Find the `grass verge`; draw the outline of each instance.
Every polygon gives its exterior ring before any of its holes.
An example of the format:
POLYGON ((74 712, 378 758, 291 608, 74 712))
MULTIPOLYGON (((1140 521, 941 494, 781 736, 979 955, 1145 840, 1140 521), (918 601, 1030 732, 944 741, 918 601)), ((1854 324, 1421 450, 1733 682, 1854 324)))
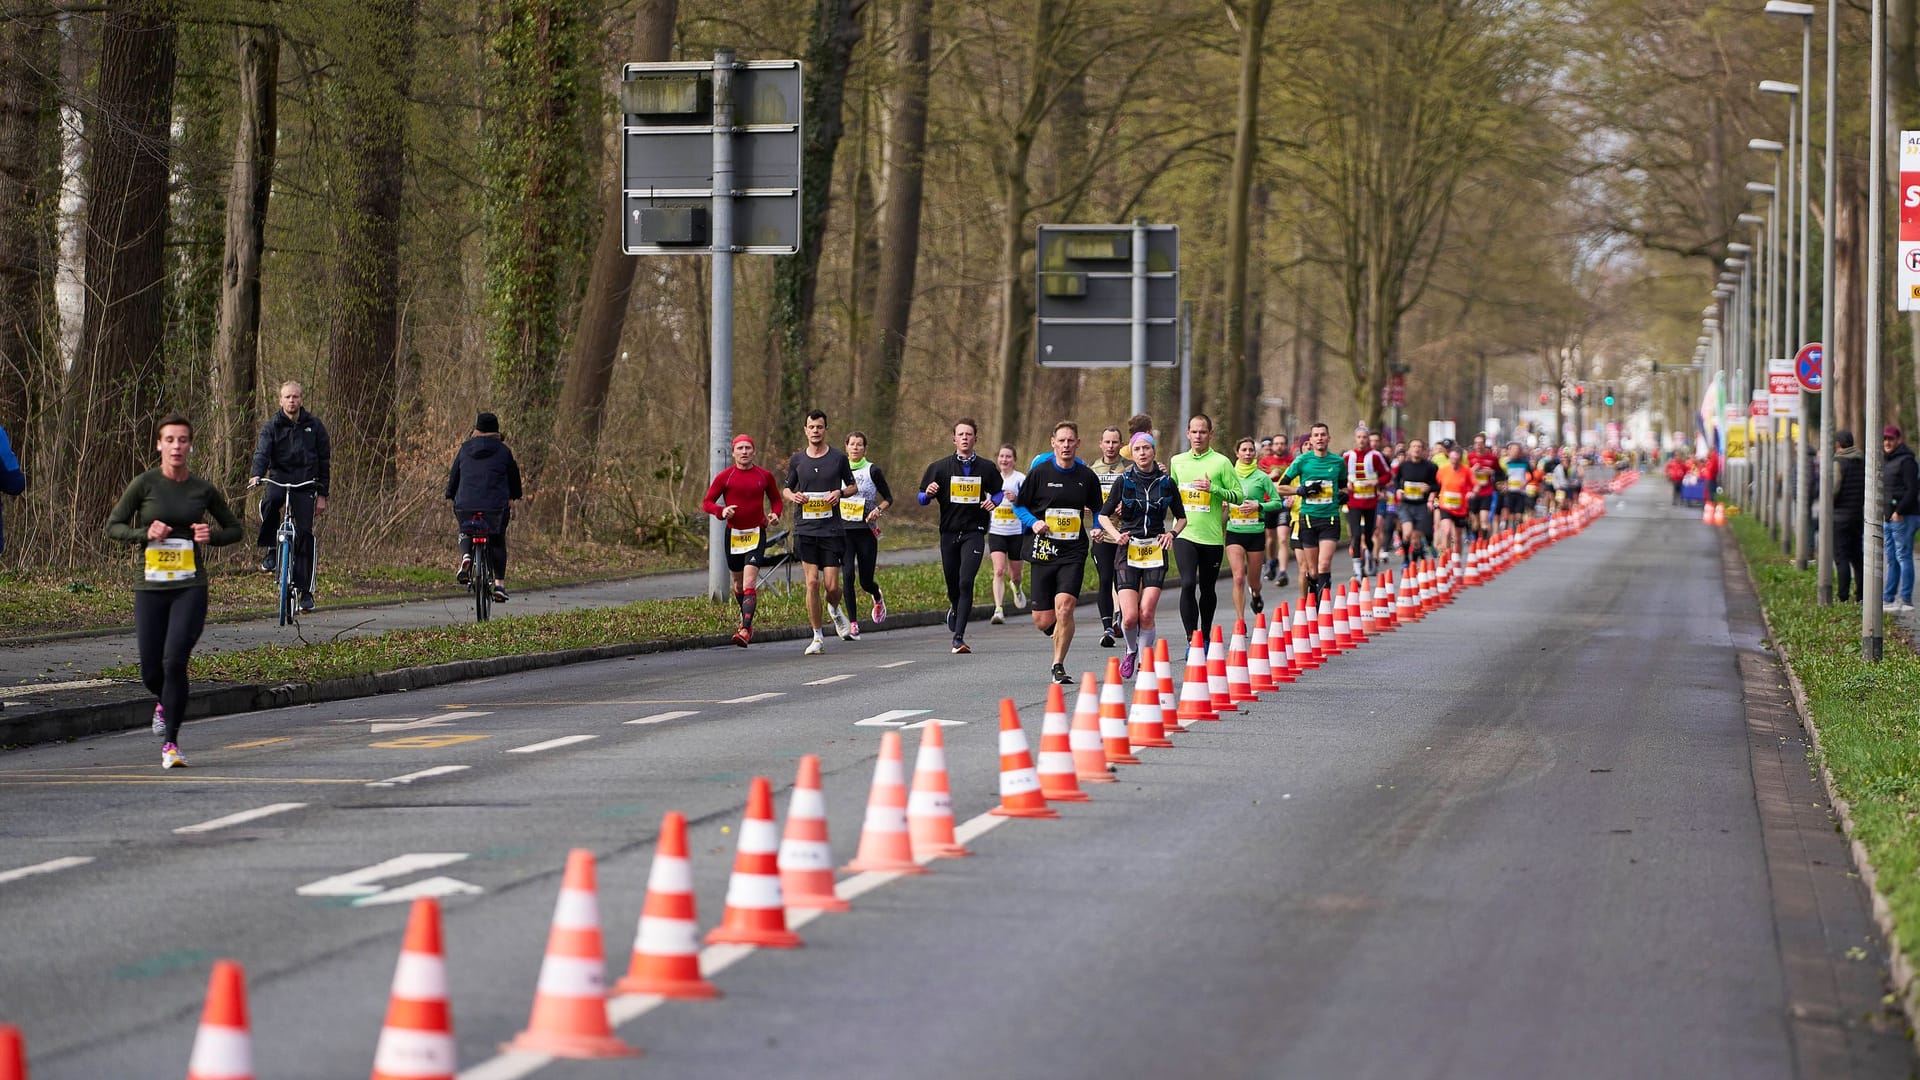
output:
POLYGON ((1730 519, 1776 639, 1772 643, 1802 683, 1812 718, 1820 733, 1820 756, 1838 794, 1850 804, 1855 837, 1866 848, 1895 921, 1895 945, 1912 965, 1920 969, 1920 736, 1920 658, 1909 641, 1889 635, 1882 663, 1869 666, 1860 657, 1860 609, 1855 603, 1818 607, 1814 573, 1795 570, 1760 524, 1743 515, 1730 519))

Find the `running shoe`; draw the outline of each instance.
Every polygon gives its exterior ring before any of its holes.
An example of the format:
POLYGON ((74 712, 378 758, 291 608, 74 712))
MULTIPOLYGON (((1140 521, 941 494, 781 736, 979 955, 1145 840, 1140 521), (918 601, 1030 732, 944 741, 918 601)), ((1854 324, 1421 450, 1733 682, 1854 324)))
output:
POLYGON ((1028 606, 1028 598, 1026 594, 1017 583, 1012 588, 1014 601, 1016 609, 1023 608, 1028 606))
POLYGON ((152 721, 152 733, 157 736, 164 736, 166 727, 162 705, 156 704, 152 721))
POLYGON ((177 767, 187 767, 187 763, 174 743, 168 742, 163 747, 160 766, 164 769, 171 769, 177 767))
POLYGON ((302 592, 299 597, 299 610, 303 613, 311 613, 315 608, 315 599, 312 593, 308 592, 302 592))
POLYGON ((456 583, 465 587, 471 583, 472 561, 471 555, 462 557, 456 576, 456 583))
POLYGON ((994 625, 1003 625, 1005 621, 1003 608, 997 606, 990 618, 990 623, 994 625))
POLYGON ((1119 666, 1119 674, 1122 679, 1127 679, 1132 677, 1137 666, 1137 651, 1127 651, 1121 659, 1119 666))
POLYGON ((272 547, 264 548, 259 568, 262 572, 271 573, 277 571, 277 550, 272 547))
POLYGON ((816 630, 809 644, 804 651, 804 655, 820 655, 824 653, 824 643, 822 634, 816 630))
POLYGON ((887 610, 883 599, 876 599, 870 610, 870 620, 877 625, 885 622, 887 610))
POLYGON ((1062 663, 1055 663, 1051 669, 1051 677, 1054 684, 1061 685, 1071 685, 1075 682, 1067 673, 1062 663))
POLYGON ((495 583, 492 588, 492 600, 496 603, 506 603, 509 599, 507 592, 501 584, 495 583))
POLYGON ((1278 573, 1275 583, 1282 588, 1289 586, 1289 576, 1286 572, 1282 571, 1278 573))
POLYGON ((746 648, 751 640, 751 631, 747 628, 743 626, 736 630, 731 639, 733 644, 742 648, 746 648))
POLYGON ((955 608, 950 607, 946 615, 946 626, 950 633, 957 632, 957 613, 955 608))
POLYGON ((1261 614, 1264 610, 1264 603, 1262 595, 1257 592, 1251 594, 1250 604, 1252 611, 1256 614, 1261 614))
POLYGON ((1114 648, 1116 641, 1113 631, 1109 628, 1104 630, 1100 642, 1100 646, 1104 648, 1114 648))
POLYGON ((841 640, 847 640, 852 636, 849 629, 851 624, 846 615, 838 606, 828 604, 828 613, 837 635, 841 640))
POLYGON ((859 640, 860 636, 860 630, 857 621, 849 621, 847 627, 847 633, 844 638, 851 640, 859 640))
POLYGON ((962 638, 955 636, 952 642, 951 652, 956 655, 963 654, 970 654, 971 650, 962 638))

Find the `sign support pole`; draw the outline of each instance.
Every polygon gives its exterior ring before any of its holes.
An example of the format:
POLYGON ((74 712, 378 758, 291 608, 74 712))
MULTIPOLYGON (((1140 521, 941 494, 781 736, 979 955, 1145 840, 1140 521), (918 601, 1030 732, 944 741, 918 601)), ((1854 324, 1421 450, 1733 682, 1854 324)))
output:
POLYGON ((1824 106, 1825 139, 1823 173, 1823 275, 1822 332, 1823 353, 1819 435, 1819 525, 1816 547, 1817 605, 1832 606, 1834 532, 1833 527, 1833 393, 1828 389, 1839 362, 1833 352, 1834 328, 1835 186, 1834 181, 1836 129, 1837 42, 1836 13, 1837 0, 1828 0, 1826 19, 1827 47, 1827 73, 1824 106))
POLYGON ((1131 396, 1133 414, 1142 414, 1147 412, 1147 362, 1148 262, 1147 258, 1148 222, 1145 217, 1136 217, 1133 223, 1131 257, 1131 396))
POLYGON ((1192 414, 1192 359, 1193 301, 1187 300, 1181 303, 1180 334, 1180 358, 1179 403, 1180 415, 1174 422, 1181 431, 1192 414))
MULTIPOLYGON (((731 453, 733 377, 732 362, 733 332, 733 200, 734 178, 733 145, 734 112, 733 89, 735 53, 729 47, 715 50, 712 82, 714 118, 711 215, 710 416, 709 477, 730 465, 731 453)), ((708 599, 724 602, 731 592, 727 562, 728 532, 726 522, 710 517, 709 534, 708 599)))
POLYGON ((1885 514, 1885 499, 1882 484, 1883 451, 1880 441, 1882 392, 1880 363, 1883 292, 1881 286, 1884 213, 1886 114, 1884 0, 1872 0, 1871 44, 1869 215, 1866 243, 1868 258, 1864 363, 1864 430, 1859 435, 1865 450, 1864 521, 1862 577, 1862 656, 1868 662, 1879 663, 1883 648, 1883 613, 1876 594, 1883 588, 1884 576, 1882 537, 1885 514))

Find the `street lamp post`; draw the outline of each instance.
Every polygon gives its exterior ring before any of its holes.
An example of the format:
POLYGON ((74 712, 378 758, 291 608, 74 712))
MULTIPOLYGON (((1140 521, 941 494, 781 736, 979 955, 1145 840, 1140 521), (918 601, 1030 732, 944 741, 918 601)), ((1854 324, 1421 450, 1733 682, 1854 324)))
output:
POLYGON ((1880 368, 1882 288, 1881 284, 1884 213, 1886 113, 1884 0, 1873 0, 1871 7, 1871 32, 1869 206, 1867 237, 1866 337, 1864 355, 1864 431, 1859 435, 1866 448, 1862 581, 1862 655, 1868 662, 1879 662, 1883 651, 1883 614, 1874 594, 1884 587, 1883 536, 1885 511, 1882 484, 1883 449, 1878 438, 1882 422, 1880 368))
MULTIPOLYGON (((1805 340, 1806 298, 1805 234, 1806 136, 1802 120, 1807 109, 1803 90, 1810 38, 1803 36, 1803 78, 1800 84, 1766 80, 1758 84, 1761 92, 1783 95, 1789 99, 1789 132, 1786 157, 1787 188, 1784 203, 1785 246, 1781 255, 1787 263, 1785 312, 1788 316, 1783 325, 1783 351, 1778 356, 1793 356, 1805 340), (1796 155, 1800 163, 1797 177, 1795 170, 1796 155)), ((1796 416, 1775 427, 1782 437, 1781 464, 1785 467, 1778 477, 1782 552, 1796 554, 1803 569, 1807 480, 1804 468, 1806 425, 1796 416)))
MULTIPOLYGON (((1810 96, 1813 5, 1795 0, 1768 0, 1765 9, 1769 14, 1800 18, 1802 25, 1802 70, 1799 99, 1800 164, 1797 212, 1800 220, 1798 257, 1800 265, 1795 351, 1807 343, 1808 272, 1807 251, 1810 138, 1810 96)), ((1809 430, 1806 395, 1802 394, 1794 463, 1795 477, 1793 553, 1797 569, 1806 570, 1811 545, 1809 500, 1811 496, 1807 466, 1809 430)), ((1823 440, 1827 429, 1823 423, 1820 429, 1823 440)), ((1828 112, 1831 117, 1831 100, 1828 96, 1828 112)))
MULTIPOLYGON (((1783 144, 1769 140, 1751 140, 1749 148, 1775 151, 1775 184, 1748 182, 1745 186, 1749 193, 1766 195, 1768 199, 1766 218, 1766 261, 1764 315, 1755 314, 1764 319, 1764 332, 1755 360, 1751 385, 1755 390, 1766 384, 1767 360, 1777 356, 1783 328, 1781 305, 1780 272, 1782 261, 1780 255, 1778 199, 1779 162, 1777 152, 1784 149, 1783 144)), ((1761 440, 1755 499, 1761 521, 1768 526, 1771 535, 1778 537, 1774 501, 1777 448, 1773 437, 1772 418, 1769 414, 1763 429, 1765 437, 1761 440)))
POLYGON ((1818 540, 1816 547, 1817 573, 1817 602, 1824 607, 1832 604, 1833 546, 1833 459, 1834 385, 1840 361, 1835 352, 1834 273, 1835 249, 1835 169, 1837 65, 1837 0, 1828 0, 1826 27, 1827 41, 1826 91, 1824 101, 1823 218, 1822 391, 1820 397, 1819 453, 1820 505, 1818 540))

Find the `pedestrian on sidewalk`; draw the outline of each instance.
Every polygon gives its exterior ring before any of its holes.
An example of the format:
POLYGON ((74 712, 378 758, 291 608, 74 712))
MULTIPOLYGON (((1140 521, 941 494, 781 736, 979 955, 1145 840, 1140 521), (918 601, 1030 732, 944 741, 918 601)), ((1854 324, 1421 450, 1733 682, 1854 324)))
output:
POLYGON ((270 486, 261 503, 261 521, 255 543, 262 549, 261 570, 271 573, 277 571, 276 535, 283 505, 291 505, 295 534, 291 580, 298 589, 301 611, 311 611, 314 606, 314 518, 327 508, 330 485, 330 439, 324 424, 304 407, 304 388, 298 381, 283 382, 279 395, 280 408, 263 425, 257 437, 248 487, 259 486, 268 476, 282 484, 313 483, 311 487, 291 489, 270 486))
POLYGON ((1835 456, 1832 481, 1834 542, 1833 548, 1835 600, 1861 602, 1863 550, 1865 460, 1862 449, 1856 445, 1852 431, 1840 430, 1834 434, 1835 456))
POLYGON ((1887 425, 1883 432, 1885 459, 1883 467, 1883 486, 1887 501, 1887 517, 1883 532, 1884 568, 1883 608, 1889 613, 1913 611, 1915 528, 1920 525, 1920 472, 1913 453, 1903 440, 1903 430, 1897 425, 1887 425))
MULTIPOLYGON (((27 479, 4 426, 0 426, 0 494, 17 497, 23 493, 27 484, 27 479)), ((4 517, 0 515, 0 552, 4 552, 4 517)))

